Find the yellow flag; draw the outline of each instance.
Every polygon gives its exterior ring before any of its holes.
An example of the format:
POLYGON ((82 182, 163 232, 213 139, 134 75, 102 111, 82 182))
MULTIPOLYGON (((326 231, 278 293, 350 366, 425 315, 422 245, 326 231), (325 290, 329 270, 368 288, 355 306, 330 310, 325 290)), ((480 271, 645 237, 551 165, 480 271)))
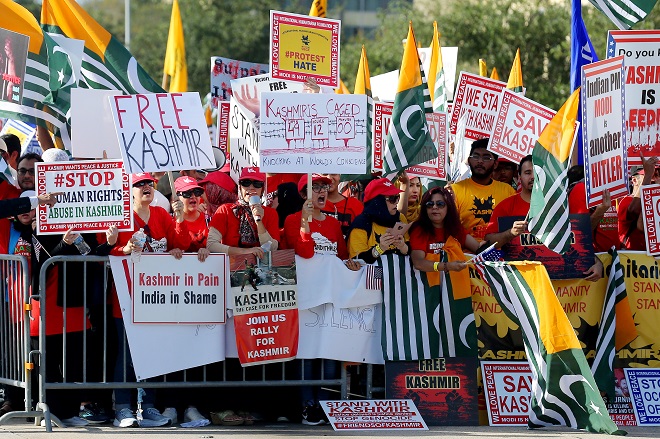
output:
POLYGON ((415 37, 412 26, 412 22, 410 22, 408 34, 404 48, 404 52, 400 71, 397 92, 400 92, 420 86, 423 84, 421 74, 419 55, 417 50, 415 37))
POLYGON ((354 94, 363 94, 371 96, 370 73, 367 58, 366 50, 363 44, 362 48, 360 61, 357 74, 354 89, 354 94))
MULTIPOLYGON (((15 32, 20 33, 29 37, 29 51, 35 54, 39 54, 42 46, 43 38, 43 32, 34 16, 26 9, 12 0, 0 0, 0 7, 3 11, 0 15, 0 28, 6 29, 15 32)), ((4 40, 3 42, 3 58, 4 56, 4 40)))
POLYGON ((495 67, 492 70, 490 77, 492 79, 496 80, 500 80, 499 75, 495 67))
POLYGON ((440 41, 440 35, 437 26, 437 22, 433 21, 434 31, 432 41, 430 48, 431 50, 431 55, 429 69, 429 74, 427 80, 431 98, 433 102, 435 97, 436 78, 439 72, 443 69, 443 65, 440 41))
POLYGON ((338 88, 335 91, 336 94, 350 94, 350 92, 344 82, 340 78, 340 84, 338 88))
POLYGON ((483 59, 479 59, 479 75, 482 76, 486 77, 488 76, 487 67, 486 61, 483 59))
POLYGON ((313 0, 310 9, 309 16, 319 17, 324 18, 326 17, 327 5, 327 0, 313 0))
POLYGON ((520 49, 518 48, 516 53, 508 80, 506 88, 512 90, 516 92, 521 92, 523 89, 523 81, 521 64, 520 55, 520 49))
MULTIPOLYGON (((187 92, 187 69, 183 29, 178 0, 174 0, 173 4, 164 67, 164 74, 171 76, 169 92, 187 92)), ((165 82, 162 87, 165 88, 165 82)))

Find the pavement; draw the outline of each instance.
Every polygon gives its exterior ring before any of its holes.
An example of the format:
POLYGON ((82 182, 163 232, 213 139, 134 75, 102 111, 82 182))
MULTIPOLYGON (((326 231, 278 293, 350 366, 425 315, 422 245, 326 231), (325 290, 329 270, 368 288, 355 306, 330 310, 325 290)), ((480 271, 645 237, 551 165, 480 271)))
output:
MULTIPOLYGON (((350 432, 346 431, 336 432, 328 425, 315 427, 289 423, 266 423, 249 426, 229 427, 211 425, 203 428, 182 428, 177 426, 160 428, 135 428, 121 429, 107 425, 79 428, 53 428, 53 433, 47 433, 44 428, 28 423, 23 419, 10 419, 8 423, 0 426, 0 439, 28 438, 59 439, 81 439, 91 437, 95 439, 119 439, 144 437, 150 439, 163 439, 177 437, 189 439, 234 439, 238 437, 253 437, 278 438, 335 436, 345 438, 384 437, 415 437, 449 439, 499 438, 516 439, 576 438, 585 439, 605 438, 610 436, 590 433, 562 427, 557 427, 535 430, 529 430, 523 427, 490 427, 486 426, 468 427, 430 427, 428 431, 395 431, 389 430, 350 432)), ((625 427, 629 438, 660 438, 660 426, 656 427, 625 427)))

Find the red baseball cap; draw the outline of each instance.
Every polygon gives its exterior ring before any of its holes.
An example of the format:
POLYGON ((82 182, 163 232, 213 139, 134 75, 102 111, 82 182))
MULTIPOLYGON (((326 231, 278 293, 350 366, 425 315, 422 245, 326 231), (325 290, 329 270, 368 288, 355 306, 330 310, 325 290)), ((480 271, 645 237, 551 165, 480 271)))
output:
POLYGON ((191 177, 187 176, 183 176, 176 179, 174 183, 175 191, 178 192, 183 192, 197 188, 201 188, 197 180, 191 177))
POLYGON ((236 193, 236 184, 223 170, 208 173, 206 177, 202 180, 197 183, 200 185, 204 185, 208 183, 213 183, 232 193, 236 193))
MULTIPOLYGON (((329 178, 319 174, 312 174, 312 184, 318 182, 329 184, 333 181, 329 178)), ((298 183, 298 191, 301 192, 304 190, 307 185, 308 181, 308 178, 306 174, 302 176, 301 177, 298 183)))
POLYGON ((246 179, 254 180, 266 183, 266 174, 261 172, 258 167, 244 167, 241 172, 240 176, 238 180, 240 181, 246 179))
POLYGON ((364 199, 363 199, 365 203, 369 201, 379 195, 389 196, 401 194, 403 191, 399 189, 391 182, 385 178, 378 178, 380 179, 372 180, 366 187, 364 193, 364 199))
POLYGON ((142 181, 148 180, 153 182, 155 183, 158 181, 149 173, 134 173, 136 174, 131 174, 132 185, 134 185, 142 181))

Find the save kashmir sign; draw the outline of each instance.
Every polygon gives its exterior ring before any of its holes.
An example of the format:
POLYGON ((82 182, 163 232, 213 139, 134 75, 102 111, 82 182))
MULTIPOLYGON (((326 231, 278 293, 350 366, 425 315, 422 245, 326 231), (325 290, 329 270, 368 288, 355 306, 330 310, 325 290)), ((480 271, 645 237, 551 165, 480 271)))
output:
POLYGON ((152 172, 199 169, 215 169, 216 164, 201 102, 198 93, 159 93, 115 96, 110 97, 115 127, 123 160, 129 173, 152 172))

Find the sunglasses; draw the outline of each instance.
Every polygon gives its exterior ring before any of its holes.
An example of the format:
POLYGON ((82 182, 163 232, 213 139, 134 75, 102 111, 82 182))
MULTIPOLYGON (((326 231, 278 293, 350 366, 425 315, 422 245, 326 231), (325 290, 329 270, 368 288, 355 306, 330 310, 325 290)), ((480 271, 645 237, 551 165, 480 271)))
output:
POLYGON ((312 187, 312 191, 315 193, 319 193, 322 191, 329 191, 330 185, 326 184, 316 185, 318 184, 313 184, 312 187))
POLYGON ((392 195, 394 196, 390 196, 386 197, 386 199, 389 203, 394 204, 398 203, 400 199, 400 195, 392 195))
POLYGON ((434 207, 443 208, 447 206, 447 204, 446 202, 441 200, 434 201, 436 202, 430 201, 426 202, 425 205, 429 209, 434 207))
POLYGON ((152 187, 154 186, 154 182, 150 180, 144 180, 133 184, 134 189, 135 188, 140 188, 146 185, 152 187))
POLYGON ((252 186, 255 188, 260 189, 258 188, 263 188, 264 184, 264 182, 255 180, 251 180, 248 179, 244 180, 240 180, 239 183, 242 187, 246 188, 252 186))
POLYGON ((188 199, 192 197, 193 195, 196 197, 200 197, 204 194, 204 190, 200 188, 196 188, 191 190, 183 192, 178 192, 177 196, 178 195, 184 198, 188 199))

